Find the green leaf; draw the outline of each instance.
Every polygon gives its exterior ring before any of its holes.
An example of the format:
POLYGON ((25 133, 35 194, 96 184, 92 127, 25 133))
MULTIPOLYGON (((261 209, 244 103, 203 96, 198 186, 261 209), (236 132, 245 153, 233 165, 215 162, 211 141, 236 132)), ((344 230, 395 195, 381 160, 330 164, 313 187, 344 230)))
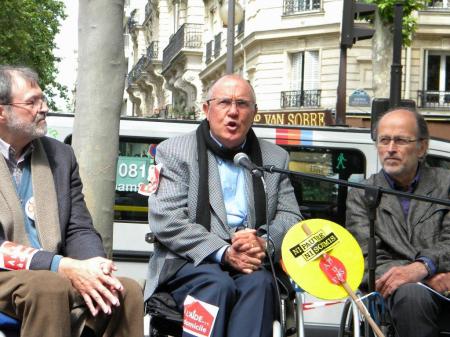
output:
MULTIPOLYGON (((416 11, 424 9, 429 2, 429 0, 408 0, 403 2, 403 24, 402 28, 403 44, 408 47, 411 43, 412 37, 415 32, 417 28, 417 21, 412 14, 416 11)), ((394 11, 395 5, 399 0, 367 0, 368 3, 372 3, 377 4, 380 17, 384 24, 392 25, 394 20, 394 11)))
MULTIPOLYGON (((31 67, 38 72, 42 89, 51 97, 55 97, 55 87, 61 97, 67 97, 67 88, 56 82, 58 58, 53 55, 53 50, 55 46, 54 38, 59 31, 61 22, 66 16, 64 12, 65 7, 63 1, 53 0, 1 0, 0 23, 2 30, 0 34, 0 64, 22 65, 31 67)), ((54 103, 50 100, 50 107, 54 109, 54 103)))

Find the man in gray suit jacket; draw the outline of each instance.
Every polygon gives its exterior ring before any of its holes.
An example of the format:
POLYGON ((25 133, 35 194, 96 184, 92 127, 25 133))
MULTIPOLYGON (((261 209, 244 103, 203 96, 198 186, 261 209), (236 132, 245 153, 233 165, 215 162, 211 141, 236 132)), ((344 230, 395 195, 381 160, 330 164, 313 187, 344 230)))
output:
POLYGON ((276 145, 257 139, 251 127, 257 108, 253 89, 247 81, 236 75, 225 75, 211 87, 203 110, 207 118, 194 133, 170 139, 160 144, 157 149, 156 162, 162 165, 159 188, 149 199, 149 225, 157 240, 153 256, 150 261, 148 279, 144 296, 146 300, 156 291, 170 292, 180 311, 184 310, 183 336, 189 336, 201 330, 205 336, 212 330, 211 336, 243 336, 247 337, 272 336, 272 325, 274 317, 274 285, 271 275, 264 265, 267 251, 278 261, 283 237, 286 231, 301 218, 298 206, 288 177, 277 174, 266 174, 268 211, 266 219, 264 190, 260 179, 232 163, 234 155, 239 152, 245 152, 258 165, 271 165, 287 168, 289 160, 288 153, 276 145))
POLYGON ((79 336, 86 324, 100 336, 143 336, 143 312, 142 291, 137 283, 129 279, 115 277, 113 272, 117 269, 111 260, 106 259, 100 236, 95 230, 84 200, 77 162, 71 147, 45 136, 48 107, 38 82, 37 74, 29 68, 6 66, 0 66, 0 269, 5 272, 0 272, 0 311, 20 321, 22 337, 37 336, 62 337, 79 336))
MULTIPOLYGON (((376 213, 376 288, 387 300, 398 337, 438 337, 440 329, 449 329, 450 303, 415 282, 423 282, 438 292, 443 293, 450 290, 450 217, 449 207, 384 194, 376 213)), ((428 147, 429 135, 426 123, 422 116, 415 111, 398 108, 385 114, 379 121, 376 130, 376 144, 380 161, 383 167, 382 171, 369 178, 368 184, 447 200, 450 192, 450 171, 443 169, 427 167, 423 162, 428 147)), ((350 190, 347 202, 347 228, 355 235, 363 250, 367 265, 369 226, 368 216, 364 201, 364 191, 354 189, 350 190)))

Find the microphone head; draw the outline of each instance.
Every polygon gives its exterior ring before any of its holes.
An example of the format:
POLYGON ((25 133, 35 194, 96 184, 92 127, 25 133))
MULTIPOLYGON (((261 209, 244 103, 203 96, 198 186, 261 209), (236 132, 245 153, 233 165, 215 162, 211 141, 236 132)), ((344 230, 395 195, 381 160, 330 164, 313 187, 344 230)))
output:
POLYGON ((234 156, 233 161, 236 166, 241 166, 241 161, 244 159, 250 160, 249 159, 248 155, 243 152, 239 152, 234 156))

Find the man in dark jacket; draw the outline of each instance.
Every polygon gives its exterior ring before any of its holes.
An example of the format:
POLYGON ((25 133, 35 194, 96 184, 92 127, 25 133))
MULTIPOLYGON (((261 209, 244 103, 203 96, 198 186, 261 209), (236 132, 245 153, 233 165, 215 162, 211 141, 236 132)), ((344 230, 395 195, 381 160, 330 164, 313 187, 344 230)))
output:
POLYGON ((130 279, 119 279, 112 273, 117 269, 111 260, 106 259, 100 236, 95 230, 84 200, 77 162, 71 147, 44 136, 46 132, 46 117, 48 107, 38 82, 37 74, 29 68, 0 66, 0 268, 6 271, 0 273, 0 311, 20 321, 22 337, 38 336, 63 337, 78 336, 86 324, 100 336, 143 336, 143 315, 142 292, 138 284, 130 279))
MULTIPOLYGON (((416 282, 423 282, 438 292, 443 293, 450 289, 450 213, 448 207, 430 203, 384 194, 376 213, 376 288, 387 300, 397 333, 401 337, 437 337, 441 328, 448 328, 450 313, 450 303, 416 282)), ((379 120, 376 130, 376 146, 383 169, 368 179, 367 184, 448 200, 450 189, 450 171, 443 169, 426 167, 423 162, 428 148, 429 134, 426 122, 421 115, 414 111, 398 108, 387 113, 379 120)), ((368 216, 364 201, 364 191, 354 189, 350 190, 347 202, 347 228, 355 235, 363 250, 367 265, 369 226, 368 216)))

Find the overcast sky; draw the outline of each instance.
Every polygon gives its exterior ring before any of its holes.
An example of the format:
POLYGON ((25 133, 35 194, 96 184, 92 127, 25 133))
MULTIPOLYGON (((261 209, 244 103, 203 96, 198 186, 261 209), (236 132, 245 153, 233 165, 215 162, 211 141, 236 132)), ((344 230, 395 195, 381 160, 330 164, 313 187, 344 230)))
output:
MULTIPOLYGON (((78 9, 78 0, 64 0, 67 17, 62 23, 60 29, 60 33, 56 36, 55 40, 57 48, 54 52, 54 54, 62 59, 58 66, 59 72, 57 79, 59 83, 67 86, 70 100, 71 103, 73 98, 72 91, 75 89, 77 61, 77 50, 78 44, 77 31, 78 9)), ((59 99, 56 102, 58 109, 63 112, 69 112, 67 105, 63 100, 59 99)))

